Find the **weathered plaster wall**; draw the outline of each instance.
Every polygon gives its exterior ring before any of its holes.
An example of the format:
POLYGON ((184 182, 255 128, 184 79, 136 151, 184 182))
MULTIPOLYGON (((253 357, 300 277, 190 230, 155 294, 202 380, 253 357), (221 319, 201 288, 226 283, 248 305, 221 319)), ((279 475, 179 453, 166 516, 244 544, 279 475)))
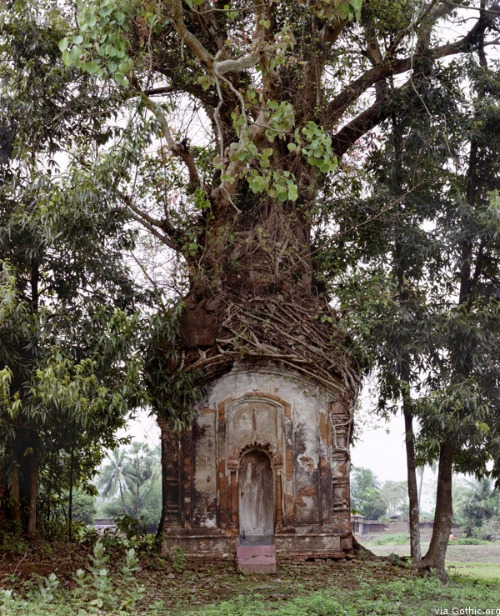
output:
MULTIPOLYGON (((184 434, 178 447, 179 503, 178 516, 166 521, 165 529, 170 537, 184 537, 184 545, 189 545, 188 537, 205 538, 206 549, 231 553, 233 544, 240 533, 242 520, 253 519, 254 511, 240 513, 241 499, 242 473, 242 458, 252 450, 260 451, 269 459, 272 472, 271 498, 274 506, 274 533, 279 552, 306 556, 339 555, 351 548, 348 483, 348 440, 350 417, 341 397, 312 383, 296 372, 268 362, 258 365, 241 362, 208 385, 194 429, 184 434), (214 539, 210 546, 209 533, 214 539), (234 538, 232 543, 222 539, 234 538)), ((165 429, 163 439, 171 438, 165 429)), ((199 539, 196 544, 199 551, 201 543, 199 539)))

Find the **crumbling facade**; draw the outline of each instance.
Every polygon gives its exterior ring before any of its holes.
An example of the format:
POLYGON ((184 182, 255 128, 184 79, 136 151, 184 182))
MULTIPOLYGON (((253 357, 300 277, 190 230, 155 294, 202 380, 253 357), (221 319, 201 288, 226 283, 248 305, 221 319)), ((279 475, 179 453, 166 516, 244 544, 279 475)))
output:
POLYGON ((165 513, 163 523, 164 550, 167 554, 180 545, 189 558, 235 560, 238 545, 275 545, 277 554, 283 560, 303 560, 311 558, 343 558, 352 554, 352 533, 349 502, 349 441, 351 426, 350 406, 352 401, 339 381, 338 388, 324 386, 297 369, 273 361, 253 359, 234 361, 230 368, 212 377, 205 387, 206 394, 199 408, 197 419, 191 429, 178 433, 173 432, 161 420, 163 452, 165 513))

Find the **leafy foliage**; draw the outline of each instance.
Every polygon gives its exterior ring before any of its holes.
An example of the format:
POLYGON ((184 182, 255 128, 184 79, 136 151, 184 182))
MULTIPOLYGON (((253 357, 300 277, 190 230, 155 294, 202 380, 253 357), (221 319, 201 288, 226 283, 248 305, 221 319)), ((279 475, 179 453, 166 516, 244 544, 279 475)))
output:
POLYGON ((469 481, 468 490, 462 493, 460 499, 457 503, 457 521, 465 530, 467 537, 476 537, 483 538, 483 535, 491 534, 491 528, 488 528, 488 522, 496 522, 500 529, 500 493, 496 490, 492 489, 491 481, 486 478, 479 481, 469 481))
POLYGON ((126 449, 116 449, 109 454, 107 463, 100 468, 98 486, 104 502, 99 506, 106 516, 117 519, 125 515, 133 520, 138 532, 156 532, 161 514, 161 488, 160 455, 159 448, 153 451, 144 443, 135 442, 126 449))
POLYGON ((387 511, 388 505, 375 474, 369 469, 360 467, 354 469, 351 475, 351 508, 356 512, 371 520, 377 520, 383 517, 387 511))
POLYGON ((0 365, 2 370, 0 463, 3 477, 11 488, 12 518, 33 533, 36 525, 35 505, 41 485, 40 512, 45 528, 62 515, 62 507, 75 485, 87 486, 103 454, 103 447, 115 444, 114 431, 123 423, 126 412, 139 401, 141 360, 137 352, 137 308, 140 296, 123 261, 123 251, 133 247, 135 233, 123 230, 124 219, 118 210, 105 210, 103 196, 77 175, 59 170, 61 152, 92 137, 104 143, 107 130, 101 123, 112 114, 113 100, 85 75, 63 66, 57 44, 65 24, 50 2, 37 4, 14 2, 8 17, 2 8, 2 57, 0 106, 15 128, 9 153, 0 166, 0 235, 1 263, 0 365), (110 106, 103 105, 98 122, 92 115, 105 100, 110 106))

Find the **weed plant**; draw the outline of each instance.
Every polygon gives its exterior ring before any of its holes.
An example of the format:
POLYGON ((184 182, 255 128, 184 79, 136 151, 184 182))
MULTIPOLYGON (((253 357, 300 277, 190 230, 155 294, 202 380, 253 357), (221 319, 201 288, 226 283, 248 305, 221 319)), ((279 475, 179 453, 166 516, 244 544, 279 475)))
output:
POLYGON ((80 569, 76 572, 73 582, 69 587, 64 587, 54 572, 44 579, 37 576, 25 585, 25 592, 17 594, 11 590, 0 590, 0 615, 5 616, 79 616, 113 614, 135 614, 139 602, 144 598, 145 588, 138 584, 134 574, 140 569, 135 551, 132 547, 126 552, 124 564, 115 576, 111 576, 107 565, 108 557, 103 543, 99 541, 95 544, 88 572, 80 569))
POLYGON ((404 533, 398 533, 394 534, 389 534, 377 537, 370 542, 371 544, 376 545, 404 545, 409 543, 409 536, 404 533))

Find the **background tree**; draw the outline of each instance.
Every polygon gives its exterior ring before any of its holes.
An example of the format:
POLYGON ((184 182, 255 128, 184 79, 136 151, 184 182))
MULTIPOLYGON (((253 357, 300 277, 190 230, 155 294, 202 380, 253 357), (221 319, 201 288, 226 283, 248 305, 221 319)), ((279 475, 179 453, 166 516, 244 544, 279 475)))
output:
POLYGON ((109 456, 109 462, 101 467, 98 485, 102 499, 100 509, 105 515, 116 519, 124 515, 134 518, 139 523, 139 528, 153 533, 157 530, 161 513, 161 481, 160 448, 151 449, 147 444, 135 442, 128 447, 114 450, 109 456))
POLYGON ((480 481, 468 481, 457 503, 456 520, 465 531, 467 537, 472 537, 489 538, 493 530, 492 526, 496 523, 497 531, 500 526, 500 492, 494 489, 491 481, 487 478, 480 481))
POLYGON ((388 504, 375 474, 369 469, 362 467, 353 469, 351 476, 351 508, 368 519, 375 520, 381 519, 387 512, 388 508, 388 504))
POLYGON ((405 481, 399 481, 385 480, 381 487, 381 492, 387 504, 387 514, 390 516, 396 516, 407 513, 408 507, 408 489, 405 481))
POLYGON ((113 98, 84 73, 63 66, 58 47, 64 25, 51 3, 14 3, 1 27, 0 109, 4 151, 0 167, 0 294, 3 300, 0 315, 0 366, 3 379, 0 417, 2 438, 1 455, 2 480, 7 483, 11 519, 32 536, 39 524, 39 494, 42 493, 42 523, 60 514, 60 499, 69 497, 67 508, 71 527, 72 487, 90 481, 103 454, 102 447, 116 444, 114 432, 137 397, 139 359, 133 347, 138 333, 133 313, 140 298, 123 263, 123 251, 133 246, 133 234, 123 229, 124 220, 119 211, 101 208, 105 197, 75 174, 61 172, 56 159, 61 152, 89 138, 103 143, 109 130, 99 122, 113 114, 113 98))

